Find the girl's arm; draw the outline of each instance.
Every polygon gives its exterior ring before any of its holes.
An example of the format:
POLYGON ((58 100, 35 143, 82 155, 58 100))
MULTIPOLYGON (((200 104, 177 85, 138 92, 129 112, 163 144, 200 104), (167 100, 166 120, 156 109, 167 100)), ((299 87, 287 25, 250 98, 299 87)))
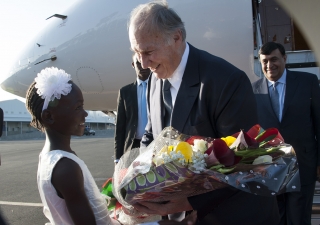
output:
POLYGON ((56 165, 53 171, 51 181, 56 190, 59 197, 64 199, 66 203, 69 213, 75 225, 95 225, 96 222, 93 211, 89 203, 88 199, 84 190, 84 181, 82 171, 80 167, 77 163, 72 160, 68 158, 62 158, 56 165))

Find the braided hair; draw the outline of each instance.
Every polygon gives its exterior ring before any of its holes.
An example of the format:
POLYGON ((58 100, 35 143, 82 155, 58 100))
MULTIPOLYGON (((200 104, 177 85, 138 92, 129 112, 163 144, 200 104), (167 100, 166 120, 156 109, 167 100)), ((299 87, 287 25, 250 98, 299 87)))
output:
POLYGON ((41 96, 39 96, 37 92, 37 88, 35 87, 36 83, 35 80, 30 86, 28 90, 27 89, 26 100, 26 107, 32 117, 32 119, 30 123, 31 126, 39 130, 40 131, 44 132, 44 126, 43 126, 41 117, 42 109, 44 103, 44 99, 41 98, 41 96))

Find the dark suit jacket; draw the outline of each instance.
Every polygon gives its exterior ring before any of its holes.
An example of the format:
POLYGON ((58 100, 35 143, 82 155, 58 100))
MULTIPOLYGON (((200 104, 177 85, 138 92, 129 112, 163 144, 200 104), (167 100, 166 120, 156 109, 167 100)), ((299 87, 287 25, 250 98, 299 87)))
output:
POLYGON ((117 112, 115 132, 115 159, 119 159, 126 151, 131 150, 132 145, 135 138, 138 124, 138 110, 137 87, 137 80, 135 82, 125 86, 120 89, 119 91, 117 103, 117 112))
POLYGON ((272 107, 268 91, 267 82, 266 78, 261 79, 252 84, 254 93, 257 101, 259 121, 260 125, 265 129, 272 127, 278 128, 286 143, 291 144, 296 152, 299 165, 301 184, 304 185, 313 183, 316 179, 316 169, 317 165, 320 165, 320 156, 319 152, 320 148, 320 142, 318 141, 320 137, 320 90, 317 77, 313 74, 302 72, 295 72, 287 70, 286 86, 285 97, 282 120, 281 122, 278 121, 272 107))
MULTIPOLYGON (((237 132, 241 129, 247 130, 257 123, 256 105, 250 82, 245 73, 221 58, 216 57, 204 51, 198 50, 189 44, 190 50, 187 63, 180 88, 178 92, 173 111, 172 120, 172 126, 181 132, 191 135, 198 135, 217 138, 233 134, 237 132)), ((229 224, 227 225, 240 224, 276 224, 278 220, 278 216, 276 200, 273 196, 269 198, 257 196, 239 191, 232 188, 225 188, 189 198, 192 207, 202 213, 200 217, 203 217, 206 213, 210 212, 208 224, 229 224)), ((148 103, 149 104, 148 123, 146 127, 147 133, 143 136, 142 144, 147 145, 160 133, 163 128, 163 116, 164 110, 163 103, 161 99, 161 92, 162 80, 152 75, 149 80, 148 103)), ((204 220, 199 224, 207 224, 204 220)))
MULTIPOLYGON (((247 130, 257 123, 256 105, 249 80, 245 73, 223 59, 214 56, 204 51, 198 50, 189 44, 190 50, 186 67, 180 88, 178 92, 173 111, 172 118, 172 126, 185 134, 194 135, 199 135, 211 137, 223 137, 237 132, 241 129, 247 130)), ((161 97, 162 79, 157 79, 154 75, 149 78, 148 105, 148 123, 145 129, 148 131, 143 138, 142 144, 148 145, 163 129, 163 121, 164 109, 161 97)))

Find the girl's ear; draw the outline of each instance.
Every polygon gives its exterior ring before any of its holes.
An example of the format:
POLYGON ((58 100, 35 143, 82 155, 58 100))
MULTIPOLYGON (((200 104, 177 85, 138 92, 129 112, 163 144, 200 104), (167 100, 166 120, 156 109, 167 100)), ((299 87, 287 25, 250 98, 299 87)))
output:
POLYGON ((44 124, 51 125, 54 123, 54 119, 51 111, 47 109, 46 109, 42 111, 41 116, 42 121, 44 124))

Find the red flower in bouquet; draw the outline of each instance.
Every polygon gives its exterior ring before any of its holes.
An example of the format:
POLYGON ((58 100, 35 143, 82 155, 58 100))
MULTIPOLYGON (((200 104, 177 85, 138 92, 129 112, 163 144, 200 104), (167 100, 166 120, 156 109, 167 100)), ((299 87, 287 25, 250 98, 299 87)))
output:
POLYGON ((204 152, 209 155, 208 156, 206 160, 207 166, 210 167, 214 165, 221 164, 225 166, 231 166, 238 162, 241 158, 237 157, 237 159, 235 153, 227 146, 226 142, 221 139, 215 139, 208 145, 212 145, 204 152))
POLYGON ((208 141, 207 145, 207 149, 204 153, 208 155, 205 159, 206 167, 224 173, 230 172, 234 169, 232 167, 240 162, 247 163, 257 163, 272 162, 272 156, 280 156, 284 154, 277 146, 285 142, 279 132, 276 128, 271 128, 264 131, 259 125, 255 125, 247 132, 241 131, 225 138, 211 139, 213 138, 204 138, 200 136, 191 136, 185 141, 190 144, 194 145, 197 140, 204 140, 208 141), (263 159, 256 160, 259 156, 263 156, 263 159), (224 169, 225 167, 229 167, 229 169, 224 169))

